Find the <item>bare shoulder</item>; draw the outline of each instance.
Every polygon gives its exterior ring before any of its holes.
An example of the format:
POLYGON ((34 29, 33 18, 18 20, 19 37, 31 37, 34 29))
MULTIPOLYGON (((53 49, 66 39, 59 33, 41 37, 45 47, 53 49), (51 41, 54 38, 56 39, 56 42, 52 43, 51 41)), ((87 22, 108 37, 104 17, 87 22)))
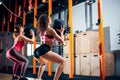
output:
POLYGON ((56 32, 55 31, 53 28, 49 27, 47 30, 47 34, 48 33, 52 34, 56 32))
POLYGON ((53 31, 54 29, 51 27, 50 26, 47 30, 49 31, 53 31))
POLYGON ((50 31, 53 33, 57 32, 52 28, 50 28, 50 31))
POLYGON ((19 35, 18 38, 19 41, 23 40, 23 36, 21 35, 19 35))
POLYGON ((26 40, 27 38, 27 37, 23 35, 19 35, 18 40, 26 40))

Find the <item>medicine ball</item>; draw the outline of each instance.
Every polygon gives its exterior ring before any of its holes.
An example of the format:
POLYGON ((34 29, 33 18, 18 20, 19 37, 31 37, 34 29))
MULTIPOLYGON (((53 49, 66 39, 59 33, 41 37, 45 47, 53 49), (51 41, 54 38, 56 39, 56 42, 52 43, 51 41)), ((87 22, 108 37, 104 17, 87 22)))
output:
POLYGON ((64 21, 60 19, 56 19, 55 21, 54 19, 53 28, 54 30, 55 28, 55 30, 59 36, 60 34, 61 33, 57 31, 57 29, 61 29, 61 24, 64 28, 65 29, 63 34, 68 34, 70 31, 70 27, 66 26, 64 21))
POLYGON ((65 26, 65 25, 64 21, 60 19, 56 19, 55 21, 54 19, 53 28, 57 33, 59 36, 60 34, 61 33, 57 31, 57 29, 61 29, 61 24, 64 28, 65 26))
POLYGON ((24 31, 24 35, 29 38, 32 38, 32 35, 29 34, 31 34, 30 30, 34 30, 33 31, 36 37, 37 33, 37 31, 35 27, 31 25, 29 26, 25 26, 24 31))

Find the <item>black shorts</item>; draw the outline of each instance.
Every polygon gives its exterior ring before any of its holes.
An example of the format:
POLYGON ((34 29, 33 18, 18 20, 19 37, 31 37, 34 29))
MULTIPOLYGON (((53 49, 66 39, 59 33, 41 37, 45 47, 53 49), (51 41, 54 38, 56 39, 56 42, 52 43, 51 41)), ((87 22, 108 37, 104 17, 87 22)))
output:
POLYGON ((37 48, 35 49, 33 57, 34 56, 35 58, 39 58, 42 54, 43 55, 49 51, 50 51, 50 46, 46 44, 42 44, 37 48))

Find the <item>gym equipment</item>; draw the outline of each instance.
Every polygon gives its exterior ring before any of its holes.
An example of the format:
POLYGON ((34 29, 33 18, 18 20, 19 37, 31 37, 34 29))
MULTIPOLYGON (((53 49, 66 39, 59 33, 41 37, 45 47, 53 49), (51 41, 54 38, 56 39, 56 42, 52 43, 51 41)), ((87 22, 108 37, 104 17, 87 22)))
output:
POLYGON ((65 22, 63 20, 59 19, 55 19, 53 25, 53 29, 55 29, 55 30, 59 36, 60 34, 57 30, 57 29, 61 29, 61 27, 64 27, 64 29, 65 29, 63 34, 67 34, 70 33, 70 27, 66 26, 65 26, 65 22), (62 25, 63 26, 61 26, 61 25, 62 25))
POLYGON ((24 35, 29 38, 32 38, 32 34, 31 36, 30 30, 34 30, 33 31, 36 37, 37 33, 37 31, 35 27, 31 25, 27 26, 25 26, 24 31, 25 34, 24 35))

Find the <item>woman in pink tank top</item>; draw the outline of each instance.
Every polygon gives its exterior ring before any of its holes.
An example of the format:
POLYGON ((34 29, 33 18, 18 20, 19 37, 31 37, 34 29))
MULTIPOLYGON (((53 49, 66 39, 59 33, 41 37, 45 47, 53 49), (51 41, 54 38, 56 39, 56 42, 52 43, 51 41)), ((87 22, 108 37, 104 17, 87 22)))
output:
POLYGON ((59 25, 61 26, 60 30, 57 30, 61 33, 60 34, 59 36, 54 29, 50 27, 50 22, 49 18, 46 14, 42 14, 38 19, 38 24, 37 29, 41 39, 41 43, 42 43, 39 47, 35 49, 34 54, 35 59, 42 64, 40 65, 39 69, 38 74, 38 79, 39 79, 41 80, 42 76, 43 73, 47 64, 48 60, 50 61, 58 64, 58 68, 57 69, 53 80, 58 80, 62 72, 64 67, 65 59, 58 54, 52 51, 51 52, 51 48, 53 45, 54 38, 58 41, 63 44, 64 40, 63 35, 64 29, 63 25, 59 25))
POLYGON ((29 62, 27 58, 21 55, 20 52, 23 46, 25 46, 25 43, 28 42, 33 43, 35 38, 35 36, 33 30, 30 31, 32 36, 32 38, 31 39, 25 36, 24 35, 23 33, 24 29, 21 25, 17 25, 15 29, 13 34, 14 36, 13 35, 14 39, 14 43, 12 47, 8 50, 6 55, 8 59, 12 61, 13 63, 13 71, 12 80, 19 80, 17 79, 22 80, 29 80, 25 77, 25 73, 29 62), (18 78, 16 74, 17 74, 17 71, 21 61, 22 63, 22 65, 20 75, 20 79, 18 78))

